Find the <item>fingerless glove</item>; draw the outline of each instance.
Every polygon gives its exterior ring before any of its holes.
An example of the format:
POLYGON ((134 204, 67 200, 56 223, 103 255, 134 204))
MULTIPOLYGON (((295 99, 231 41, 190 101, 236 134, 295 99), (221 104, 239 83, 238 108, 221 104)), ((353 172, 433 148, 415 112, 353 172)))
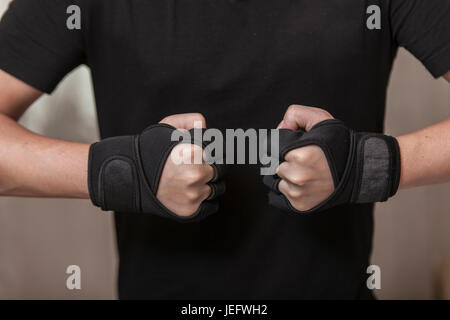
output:
MULTIPOLYGON (((88 182, 90 197, 94 205, 100 207, 104 210, 110 210, 122 212, 147 213, 169 218, 179 221, 197 221, 203 219, 218 210, 217 197, 224 192, 224 184, 221 178, 224 171, 224 165, 211 164, 215 173, 214 178, 210 183, 212 192, 208 199, 203 201, 196 213, 188 217, 180 217, 168 209, 155 197, 164 166, 169 155, 175 146, 186 141, 182 139, 178 141, 171 141, 172 132, 177 129, 167 124, 157 124, 149 127, 140 134, 133 136, 123 136, 108 138, 91 145, 89 154, 88 175, 88 182)), ((194 131, 203 129, 191 129, 190 134, 191 139, 189 142, 205 148, 207 144, 200 141, 196 141, 194 131)))
POLYGON ((343 122, 335 119, 323 121, 317 124, 309 131, 299 130, 295 131, 284 129, 279 130, 279 162, 284 161, 285 154, 294 149, 310 145, 317 145, 322 149, 326 157, 333 179, 335 190, 327 199, 317 206, 307 211, 297 211, 283 194, 279 192, 278 185, 281 179, 276 175, 264 177, 264 183, 270 188, 269 197, 269 203, 280 209, 298 213, 311 213, 327 209, 341 204, 354 203, 367 203, 385 201, 396 193, 399 185, 400 175, 400 154, 398 142, 394 137, 381 134, 360 132, 356 132, 345 126, 343 122))

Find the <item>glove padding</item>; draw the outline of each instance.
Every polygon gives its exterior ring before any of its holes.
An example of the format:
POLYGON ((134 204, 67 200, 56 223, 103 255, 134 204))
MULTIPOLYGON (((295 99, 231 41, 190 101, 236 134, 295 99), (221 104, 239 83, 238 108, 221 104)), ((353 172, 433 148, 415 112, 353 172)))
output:
POLYGON ((317 145, 322 149, 326 157, 333 179, 335 190, 327 199, 312 209, 305 211, 296 210, 289 201, 277 188, 281 178, 276 175, 264 177, 264 184, 270 188, 269 197, 269 203, 278 208, 287 211, 304 214, 320 211, 342 204, 353 203, 367 203, 385 201, 397 192, 400 178, 400 153, 398 143, 394 137, 372 133, 356 132, 346 127, 343 122, 335 119, 323 121, 315 125, 310 131, 306 132, 302 129, 295 131, 284 129, 279 130, 279 162, 285 161, 284 157, 290 150, 310 145, 317 145))
MULTIPOLYGON (((211 195, 203 202, 195 213, 187 218, 179 216, 165 207, 156 197, 159 182, 167 159, 174 147, 180 143, 186 143, 187 140, 171 141, 171 135, 175 128, 166 124, 157 124, 149 127, 140 134, 133 136, 123 136, 107 138, 90 146, 88 181, 90 197, 94 205, 98 206, 105 210, 110 210, 122 212, 149 213, 174 219, 180 222, 201 220, 214 213, 218 210, 217 197, 224 193, 225 187, 221 178, 224 172, 224 165, 211 164, 214 170, 214 178, 209 184, 211 188, 211 195)), ((189 133, 191 138, 188 142, 205 148, 208 143, 195 140, 194 130, 204 130, 202 129, 191 129, 189 133)))

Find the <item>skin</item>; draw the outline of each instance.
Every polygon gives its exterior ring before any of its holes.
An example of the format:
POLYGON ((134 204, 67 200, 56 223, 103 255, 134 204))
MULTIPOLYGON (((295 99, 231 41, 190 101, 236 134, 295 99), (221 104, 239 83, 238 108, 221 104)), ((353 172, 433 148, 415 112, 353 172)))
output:
MULTIPOLYGON (((200 205, 211 193, 211 188, 207 183, 213 179, 214 175, 214 169, 203 161, 197 165, 194 158, 204 159, 203 149, 197 145, 187 144, 180 144, 174 148, 166 163, 162 173, 157 193, 157 197, 167 208, 181 216, 189 216, 195 213, 200 205), (176 164, 173 160, 173 154, 177 154, 182 158, 187 155, 190 164, 176 164)), ((194 122, 200 122, 202 128, 206 128, 206 122, 204 117, 200 114, 196 113, 188 114, 173 115, 165 118, 160 122, 169 124, 179 129, 184 129, 188 130, 194 127, 194 122)))
MULTIPOLYGON (((89 145, 53 139, 36 134, 20 126, 17 121, 25 111, 43 93, 0 70, 0 195, 7 196, 89 198, 87 182, 87 168, 89 145)), ((398 138, 402 157, 402 173, 400 187, 404 188, 450 181, 450 119, 437 124, 398 138)), ((287 162, 278 168, 278 174, 283 178, 279 188, 288 198, 297 210, 307 210, 322 202, 334 189, 324 154, 318 147, 309 146, 291 151, 287 156, 287 162)), ((212 168, 207 164, 176 165, 169 157, 162 174, 157 196, 162 203, 177 214, 187 216, 195 212, 201 203, 211 192, 206 184, 212 177, 212 168)), ((296 129, 300 127, 308 130, 316 123, 333 117, 323 109, 295 105, 289 107, 279 128, 296 129)), ((205 119, 199 114, 183 114, 168 117, 160 121, 181 129, 190 129, 194 121, 199 120, 206 127, 205 119)), ((187 145, 175 149, 171 152, 186 152, 194 157, 196 153, 203 152, 195 146, 187 145)), ((450 82, 450 72, 444 77, 450 82)))
MULTIPOLYGON (((20 126, 17 121, 26 110, 42 93, 19 80, 0 70, 0 195, 7 196, 42 197, 57 197, 89 199, 87 180, 89 144, 76 143, 53 139, 36 134, 20 126)), ((158 190, 157 197, 165 206, 181 216, 187 216, 192 215, 211 192, 210 188, 206 183, 212 179, 214 170, 206 163, 187 165, 175 165, 170 155, 163 170, 158 190)), ((181 129, 191 129, 195 122, 200 122, 203 128, 207 123, 202 115, 194 113, 169 116, 160 121, 181 129)), ((194 154, 202 151, 199 146, 185 144, 173 149, 172 153, 194 154)))
MULTIPOLYGON (((425 185, 450 182, 450 147, 448 143, 450 139, 450 118, 437 124, 409 134, 397 137, 400 146, 401 158, 401 176, 399 189, 402 189, 425 185)), ((293 207, 302 212, 313 208, 325 200, 334 190, 334 186, 329 168, 323 151, 318 146, 308 146, 290 151, 277 169, 277 173, 282 179, 279 184, 279 189, 287 198, 293 207)), ((308 131, 316 124, 327 119, 333 119, 333 116, 323 109, 296 105, 292 105, 287 110, 278 128, 295 130, 302 128, 308 131)), ((450 71, 443 77, 450 83, 450 71)))

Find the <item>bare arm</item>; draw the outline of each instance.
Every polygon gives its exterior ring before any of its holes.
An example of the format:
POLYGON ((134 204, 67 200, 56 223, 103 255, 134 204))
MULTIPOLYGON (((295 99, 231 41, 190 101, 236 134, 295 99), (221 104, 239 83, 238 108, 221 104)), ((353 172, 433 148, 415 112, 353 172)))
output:
MULTIPOLYGON (((400 188, 408 188, 417 186, 441 183, 450 182, 450 118, 439 123, 409 134, 401 136, 397 138, 400 146, 401 152, 402 171, 401 175, 400 188)), ((450 71, 443 77, 450 82, 450 71)))
POLYGON ((89 148, 89 144, 76 143, 47 138, 31 132, 19 125, 17 121, 25 111, 42 93, 0 70, 0 195, 7 196, 54 197, 88 198, 87 175, 87 165, 89 148))
POLYGON ((397 138, 400 146, 402 168, 400 184, 400 188, 408 188, 417 186, 441 183, 450 182, 450 119, 423 129, 397 138))
MULTIPOLYGON (((23 113, 42 93, 0 70, 0 196, 53 197, 78 198, 89 198, 88 185, 88 158, 90 145, 59 140, 44 137, 29 131, 18 124, 17 120, 23 113)), ((188 216, 197 211, 203 200, 209 197, 211 190, 207 182, 212 179, 213 171, 212 167, 204 163, 200 165, 177 165, 169 161, 164 168, 159 185, 157 197, 165 206, 181 216, 188 216)), ((201 122, 204 128, 206 125, 204 117, 199 114, 183 114, 166 117, 162 122, 184 129, 190 129, 196 121, 201 122)), ((192 153, 196 150, 185 145, 181 148, 187 147, 192 153)), ((180 149, 174 148, 173 153, 180 149)))

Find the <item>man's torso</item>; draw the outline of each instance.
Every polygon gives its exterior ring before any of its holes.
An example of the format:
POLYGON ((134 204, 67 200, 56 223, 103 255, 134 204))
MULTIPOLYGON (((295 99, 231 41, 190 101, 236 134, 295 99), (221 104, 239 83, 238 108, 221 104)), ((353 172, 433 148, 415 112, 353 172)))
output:
MULTIPOLYGON (((221 128, 275 128, 290 103, 322 107, 357 130, 378 131, 382 129, 386 84, 395 52, 382 4, 382 30, 369 30, 366 26, 368 1, 337 0, 305 1, 280 0, 276 1, 232 0, 167 1, 116 0, 112 1, 91 1, 86 36, 88 64, 92 70, 101 133, 103 137, 125 134, 133 134, 171 114, 200 111, 206 118, 208 127, 221 128)), ((312 216, 297 216, 269 207, 257 166, 229 165, 226 179, 228 191, 221 201, 221 209, 217 214, 198 224, 179 224, 153 216, 117 213, 116 220, 120 258, 119 292, 121 298, 353 298, 364 295, 365 272, 371 248, 372 226, 372 205, 341 206, 312 216)))

